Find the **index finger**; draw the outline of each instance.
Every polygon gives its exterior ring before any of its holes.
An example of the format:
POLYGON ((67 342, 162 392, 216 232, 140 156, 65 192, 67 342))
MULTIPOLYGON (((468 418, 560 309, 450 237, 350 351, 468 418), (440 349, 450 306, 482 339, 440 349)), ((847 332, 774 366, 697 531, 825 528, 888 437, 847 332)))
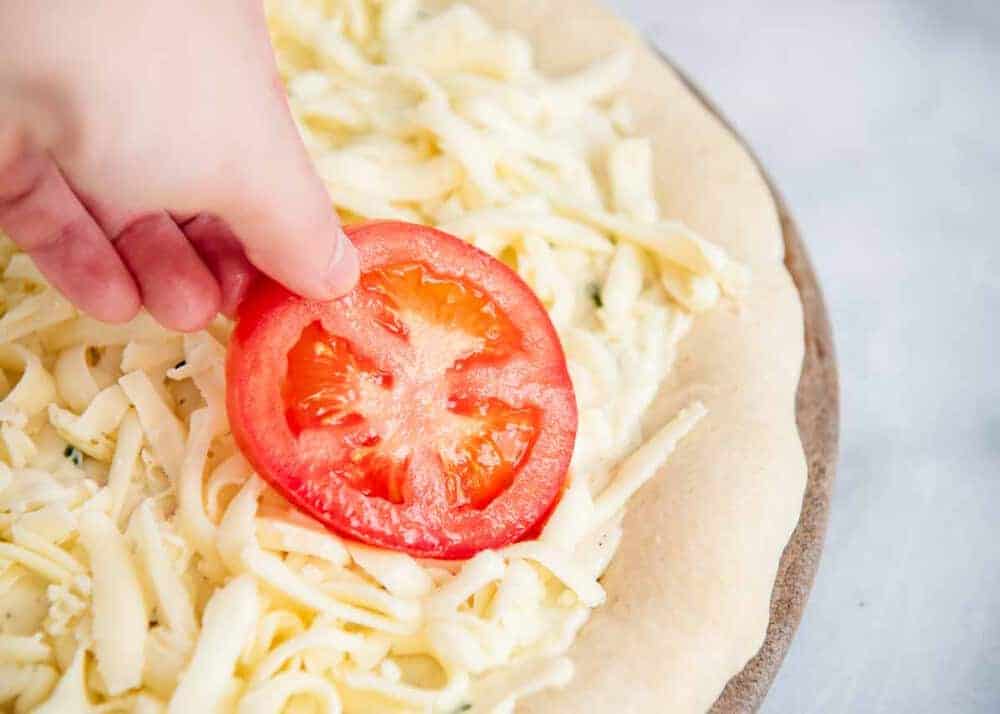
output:
POLYGON ((16 127, 0 128, 0 226, 16 244, 28 253, 51 284, 81 309, 99 319, 110 322, 124 322, 134 317, 141 307, 139 292, 131 275, 106 236, 75 195, 56 165, 47 154, 33 146, 27 136, 16 127))

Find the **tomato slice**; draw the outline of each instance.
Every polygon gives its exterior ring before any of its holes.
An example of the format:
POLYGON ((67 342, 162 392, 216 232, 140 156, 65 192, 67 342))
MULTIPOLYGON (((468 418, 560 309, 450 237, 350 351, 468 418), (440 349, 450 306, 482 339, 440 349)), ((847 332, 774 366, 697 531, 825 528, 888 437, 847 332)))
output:
POLYGON ((355 291, 337 301, 323 302, 300 298, 272 281, 261 279, 241 305, 227 358, 227 407, 235 439, 257 472, 287 499, 332 530, 364 542, 425 557, 460 558, 521 539, 541 525, 563 490, 577 426, 575 400, 562 349, 544 308, 527 285, 505 265, 459 239, 427 227, 384 221, 347 229, 360 254, 362 277, 355 291))

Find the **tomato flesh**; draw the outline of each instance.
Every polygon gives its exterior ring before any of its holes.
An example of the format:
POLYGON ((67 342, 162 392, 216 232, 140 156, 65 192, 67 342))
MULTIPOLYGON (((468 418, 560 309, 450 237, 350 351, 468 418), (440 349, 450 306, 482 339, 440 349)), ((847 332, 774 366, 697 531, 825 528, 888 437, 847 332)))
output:
POLYGON ((428 228, 399 223, 376 223, 348 230, 361 256, 362 277, 357 288, 342 299, 326 303, 296 297, 275 283, 261 280, 241 306, 227 361, 229 417, 238 442, 258 473, 291 501, 333 530, 373 544, 422 556, 458 558, 515 541, 541 524, 563 489, 576 428, 575 402, 561 348, 543 307, 519 277, 499 262, 458 239, 428 228))

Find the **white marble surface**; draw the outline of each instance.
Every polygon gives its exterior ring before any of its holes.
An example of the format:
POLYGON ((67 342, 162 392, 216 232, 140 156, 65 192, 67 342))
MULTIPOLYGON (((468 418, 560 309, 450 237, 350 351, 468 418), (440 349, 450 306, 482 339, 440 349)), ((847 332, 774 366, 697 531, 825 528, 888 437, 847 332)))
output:
POLYGON ((1000 0, 700 0, 609 0, 636 23, 704 88, 749 140, 780 186, 799 221, 825 289, 834 322, 843 393, 841 460, 827 548, 803 624, 763 711, 769 714, 1000 712, 1000 357, 1000 230, 1000 0))

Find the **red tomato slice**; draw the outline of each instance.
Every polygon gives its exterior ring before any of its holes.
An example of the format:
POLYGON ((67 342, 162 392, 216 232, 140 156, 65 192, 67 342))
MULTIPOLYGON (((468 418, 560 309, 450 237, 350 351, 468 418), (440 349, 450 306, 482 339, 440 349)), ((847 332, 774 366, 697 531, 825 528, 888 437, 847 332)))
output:
POLYGON ((334 531, 371 544, 427 557, 458 558, 517 541, 541 525, 563 489, 577 427, 575 400, 560 343, 544 309, 528 286, 510 268, 457 238, 426 227, 384 221, 347 229, 360 254, 362 277, 354 292, 332 303, 298 298, 273 281, 260 280, 240 307, 227 359, 229 417, 237 442, 259 474, 293 503, 334 531))

